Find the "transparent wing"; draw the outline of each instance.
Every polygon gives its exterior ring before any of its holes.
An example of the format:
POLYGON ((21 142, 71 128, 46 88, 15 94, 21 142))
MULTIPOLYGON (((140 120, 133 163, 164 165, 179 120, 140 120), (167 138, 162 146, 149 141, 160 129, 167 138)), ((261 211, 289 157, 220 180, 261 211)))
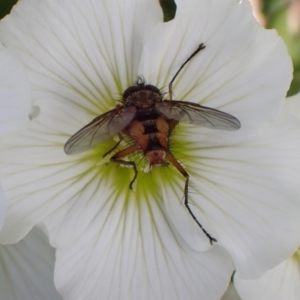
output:
POLYGON ((218 110, 199 105, 199 104, 183 101, 175 101, 177 100, 170 101, 166 100, 161 102, 157 102, 155 105, 157 112, 168 119, 172 119, 191 124, 200 125, 210 128, 228 130, 234 130, 239 129, 241 125, 238 119, 233 116, 218 110))
POLYGON ((136 112, 136 107, 118 107, 110 111, 99 116, 92 121, 81 129, 70 138, 66 143, 64 147, 65 154, 77 154, 85 151, 95 146, 102 141, 112 137, 126 127, 134 117, 136 112))

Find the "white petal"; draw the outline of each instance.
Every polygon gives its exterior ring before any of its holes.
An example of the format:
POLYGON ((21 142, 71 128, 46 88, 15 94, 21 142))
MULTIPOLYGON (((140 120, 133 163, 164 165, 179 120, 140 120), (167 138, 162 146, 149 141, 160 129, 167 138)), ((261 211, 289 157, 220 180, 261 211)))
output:
MULTIPOLYGON (((287 258, 298 248, 300 237, 300 220, 299 216, 300 206, 299 198, 300 192, 299 178, 300 170, 300 123, 289 115, 284 115, 281 119, 264 130, 256 137, 231 145, 216 147, 219 135, 215 135, 212 130, 198 130, 192 126, 174 136, 173 145, 176 156, 184 165, 191 177, 189 199, 193 212, 206 229, 231 255, 241 276, 251 278, 258 276, 287 258), (182 144, 190 150, 180 155, 182 144), (209 141, 216 141, 209 146, 209 141)), ((185 185, 183 179, 181 185, 185 185)))
POLYGON ((33 100, 46 99, 49 106, 56 101, 67 104, 69 108, 69 113, 74 115, 80 108, 82 117, 76 116, 77 130, 84 124, 85 118, 90 118, 107 110, 120 98, 120 94, 125 88, 136 80, 138 64, 142 49, 143 41, 155 24, 162 21, 163 17, 158 1, 143 0, 139 1, 100 1, 96 0, 82 1, 25 0, 19 2, 13 9, 11 14, 1 22, 0 31, 1 38, 5 45, 15 52, 27 67, 33 90, 33 100))
POLYGON ((241 300, 233 284, 231 282, 227 290, 223 296, 222 296, 221 300, 241 300))
POLYGON ((300 119, 300 93, 299 93, 295 95, 286 99, 286 103, 285 106, 290 113, 299 119, 300 119))
POLYGON ((1 184, 0 186, 0 229, 1 231, 4 222, 5 216, 5 205, 4 200, 5 198, 3 190, 1 184))
POLYGON ((165 24, 159 24, 149 37, 144 48, 139 70, 148 82, 157 85, 167 91, 168 84, 184 62, 196 49, 200 43, 204 43, 207 47, 199 53, 185 66, 176 79, 173 85, 174 99, 194 102, 230 113, 239 119, 243 128, 251 132, 278 117, 281 108, 292 77, 292 65, 285 45, 276 32, 261 28, 254 19, 249 1, 244 1, 239 4, 237 0, 220 1, 178 0, 175 19, 165 24))
POLYGON ((31 104, 30 99, 30 91, 28 79, 23 66, 9 51, 2 46, 0 53, 0 84, 1 82, 0 91, 0 137, 11 133, 12 131, 21 129, 29 125, 29 116, 31 104))
POLYGON ((281 299, 297 300, 299 299, 300 291, 300 257, 298 253, 296 253, 290 258, 279 265, 273 269, 265 273, 261 278, 254 280, 244 280, 239 278, 239 274, 236 274, 234 278, 235 286, 239 294, 243 300, 255 300, 259 299, 270 300, 283 300, 281 299))
POLYGON ((102 299, 144 299, 179 299, 219 299, 226 289, 233 269, 230 258, 218 246, 211 251, 203 253, 195 252, 187 246, 183 247, 162 213, 161 203, 146 203, 142 200, 139 206, 132 202, 128 204, 125 211, 121 204, 114 207, 104 221, 100 222, 100 218, 95 219, 92 231, 87 232, 73 244, 57 249, 57 266, 55 274, 56 286, 65 299, 98 299, 100 294, 102 299))
POLYGON ((0 281, 1 299, 10 300, 15 300, 19 299, 26 300, 61 300, 62 298, 55 289, 54 286, 53 280, 55 253, 54 249, 50 246, 45 234, 42 233, 40 229, 36 228, 17 244, 13 245, 0 246, 0 281))

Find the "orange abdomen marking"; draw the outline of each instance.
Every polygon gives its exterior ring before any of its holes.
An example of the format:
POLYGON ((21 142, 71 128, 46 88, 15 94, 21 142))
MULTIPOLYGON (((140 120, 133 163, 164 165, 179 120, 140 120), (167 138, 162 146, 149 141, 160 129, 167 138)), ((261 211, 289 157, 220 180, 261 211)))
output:
POLYGON ((135 140, 137 140, 144 134, 145 130, 145 129, 142 123, 138 121, 134 121, 131 125, 129 131, 129 135, 135 140))
POLYGON ((148 134, 140 136, 138 140, 138 144, 142 150, 143 151, 145 151, 147 149, 149 142, 149 135, 148 134))
POLYGON ((159 132, 157 132, 156 135, 156 137, 163 149, 164 148, 166 149, 168 146, 168 136, 166 134, 159 132))
POLYGON ((156 125, 158 132, 163 133, 161 134, 168 135, 169 133, 169 125, 165 119, 161 117, 159 117, 158 119, 157 117, 156 125))

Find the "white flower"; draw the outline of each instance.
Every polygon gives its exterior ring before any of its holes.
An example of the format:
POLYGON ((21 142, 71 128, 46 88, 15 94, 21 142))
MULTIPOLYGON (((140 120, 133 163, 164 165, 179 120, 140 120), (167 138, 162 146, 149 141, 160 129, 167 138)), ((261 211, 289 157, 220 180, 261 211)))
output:
MULTIPOLYGON (((300 253, 298 249, 291 257, 272 269, 263 274, 259 279, 247 280, 240 278, 239 274, 235 274, 234 280, 235 286, 242 300, 254 300, 258 299, 271 300, 280 300, 284 299, 295 300, 299 300, 300 290, 300 253)), ((287 111, 300 119, 300 94, 287 98, 285 107, 287 111)), ((299 244, 300 246, 300 239, 299 244)))
MULTIPOLYGON (((51 300, 62 299, 55 289, 53 282, 54 258, 54 249, 50 247, 47 239, 43 233, 36 228, 27 236, 21 241, 15 245, 0 245, 0 281, 1 299, 10 300, 22 299, 23 300, 51 300)), ((30 86, 23 65, 15 59, 13 55, 0 43, 0 99, 1 103, 0 118, 0 139, 17 131, 22 130, 29 125, 29 116, 34 109, 31 110, 30 86)), ((1 186, 0 188, 0 230, 5 219, 4 194, 1 186)))
POLYGON ((229 285, 227 290, 223 296, 222 296, 221 300, 241 300, 239 296, 240 295, 238 295, 233 283, 229 283, 231 284, 229 285))
MULTIPOLYGON (((221 246, 229 252, 238 271, 245 277, 258 276, 291 255, 297 247, 300 236, 299 201, 300 125, 283 117, 270 127, 279 116, 292 75, 291 64, 285 46, 275 32, 260 28, 252 16, 250 4, 244 0, 240 5, 236 0, 178 0, 175 20, 163 24, 161 10, 157 2, 150 0, 137 1, 21 0, 0 25, 1 40, 26 66, 32 89, 32 105, 41 111, 31 121, 29 129, 5 138, 0 155, 2 183, 7 196, 7 218, 0 236, 1 243, 14 243, 26 235, 35 224, 43 223, 48 231, 51 245, 56 247, 55 285, 64 299, 219 299, 227 287, 233 268, 232 263, 221 246), (207 47, 194 57, 179 74, 173 85, 174 99, 195 102, 229 113, 240 120, 242 128, 235 133, 181 124, 171 137, 171 151, 190 175, 189 200, 192 211, 204 227, 219 242, 209 251, 204 253, 200 251, 211 248, 209 242, 182 203, 184 184, 184 177, 173 166, 153 168, 149 174, 139 169, 134 193, 128 187, 134 170, 101 160, 103 154, 113 147, 115 141, 111 138, 81 155, 67 156, 63 151, 64 145, 70 136, 97 116, 115 107, 120 96, 127 87, 134 84, 139 75, 165 92, 170 81, 183 63, 202 42, 207 47)), ((139 163, 140 156, 133 156, 134 162, 139 163)))
POLYGON ((0 66, 1 70, 0 75, 0 97, 1 101, 0 120, 0 138, 14 131, 28 126, 29 120, 29 115, 31 110, 30 99, 30 87, 23 65, 15 59, 11 53, 0 43, 0 66))
POLYGON ((49 244, 48 240, 41 230, 35 227, 27 236, 15 245, 0 245, 0 279, 1 299, 10 300, 16 300, 20 299, 25 300, 62 300, 61 297, 54 288, 53 279, 55 255, 55 251, 49 244))
POLYGON ((242 279, 238 276, 235 276, 234 280, 235 282, 235 286, 242 300, 254 300, 258 299, 271 300, 283 300, 281 299, 297 300, 299 299, 300 287, 300 273, 299 275, 300 257, 299 252, 296 252, 295 254, 274 268, 268 271, 262 275, 259 279, 255 279, 249 280, 242 279))
MULTIPOLYGON (((23 66, 0 42, 0 99, 1 103, 0 116, 0 139, 12 133, 12 132, 20 130, 27 126, 29 122, 29 116, 31 111, 30 96, 30 86, 23 66)), ((4 201, 4 195, 0 184, 0 229, 2 228, 5 214, 4 201)))

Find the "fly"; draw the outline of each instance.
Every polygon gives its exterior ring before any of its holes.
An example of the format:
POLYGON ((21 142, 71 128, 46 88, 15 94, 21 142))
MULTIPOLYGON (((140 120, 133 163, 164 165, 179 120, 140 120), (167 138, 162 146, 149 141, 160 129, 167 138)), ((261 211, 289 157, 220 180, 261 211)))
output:
POLYGON ((188 196, 189 175, 182 165, 175 158, 170 151, 169 146, 169 138, 173 130, 179 122, 187 123, 216 129, 231 130, 235 130, 239 129, 241 125, 238 119, 233 116, 218 110, 200 105, 192 102, 173 100, 172 86, 175 79, 186 64, 198 53, 206 47, 202 42, 188 59, 183 63, 172 79, 169 84, 169 100, 165 100, 163 95, 157 87, 146 83, 142 78, 138 79, 135 85, 128 87, 124 92, 122 98, 122 105, 118 105, 113 109, 97 117, 72 136, 65 144, 64 148, 65 154, 77 154, 85 151, 95 146, 101 142, 118 134, 119 140, 104 156, 109 154, 118 148, 125 136, 129 137, 134 143, 116 153, 109 159, 113 162, 133 167, 134 172, 134 176, 129 185, 130 189, 132 189, 133 184, 137 177, 138 173, 135 161, 124 160, 125 157, 137 151, 142 152, 148 161, 150 166, 159 166, 169 162, 185 177, 184 198, 184 202, 185 206, 192 217, 208 238, 211 244, 218 241, 206 231, 194 215, 189 205, 188 196))

